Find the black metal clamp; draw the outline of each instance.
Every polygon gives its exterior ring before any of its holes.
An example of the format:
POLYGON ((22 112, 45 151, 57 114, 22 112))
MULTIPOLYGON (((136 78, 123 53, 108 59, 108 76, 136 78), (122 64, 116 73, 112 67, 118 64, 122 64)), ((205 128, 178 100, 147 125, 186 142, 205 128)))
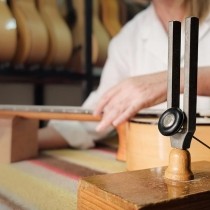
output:
POLYGON ((196 129, 196 113, 197 91, 197 75, 198 69, 197 65, 198 61, 198 43, 199 23, 199 19, 195 17, 190 17, 185 19, 185 46, 184 69, 184 99, 183 110, 180 109, 180 59, 181 27, 181 23, 178 21, 173 21, 169 22, 169 52, 168 57, 168 85, 167 102, 168 108, 161 116, 159 120, 158 125, 159 130, 162 134, 166 136, 170 136, 171 141, 171 145, 173 148, 182 149, 186 150, 186 149, 190 148, 191 141, 194 133, 196 129))

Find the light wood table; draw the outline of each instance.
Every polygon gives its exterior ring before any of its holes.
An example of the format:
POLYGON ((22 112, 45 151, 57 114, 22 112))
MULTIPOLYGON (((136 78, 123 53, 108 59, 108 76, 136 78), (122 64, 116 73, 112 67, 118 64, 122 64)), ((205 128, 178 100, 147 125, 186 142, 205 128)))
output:
POLYGON ((133 171, 104 175, 100 175, 83 178, 80 183, 78 194, 78 210, 94 210, 98 209, 103 210, 118 210, 161 209, 161 210, 168 209, 176 210, 177 209, 188 209, 195 210, 200 209, 205 210, 210 209, 210 162, 204 161, 192 163, 192 168, 195 178, 194 180, 182 182, 172 181, 163 177, 165 171, 165 167, 161 167, 142 170, 133 171))

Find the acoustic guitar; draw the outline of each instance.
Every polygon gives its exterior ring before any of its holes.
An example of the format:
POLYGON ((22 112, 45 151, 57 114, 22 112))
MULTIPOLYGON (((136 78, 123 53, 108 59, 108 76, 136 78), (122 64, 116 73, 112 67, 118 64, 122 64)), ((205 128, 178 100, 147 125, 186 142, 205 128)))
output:
POLYGON ((84 40, 85 32, 85 15, 84 11, 85 9, 84 0, 72 0, 71 2, 75 12, 75 16, 76 16, 74 24, 72 26, 71 31, 72 29, 73 48, 72 56, 70 60, 68 62, 66 66, 67 66, 68 69, 69 67, 74 70, 72 71, 78 72, 82 72, 84 71, 83 66, 84 68, 84 59, 83 61, 84 53, 84 44, 85 38, 84 40))
POLYGON ((125 25, 128 19, 128 10, 127 5, 125 1, 118 0, 119 14, 120 14, 119 18, 121 25, 125 25))
MULTIPOLYGON (((92 46, 96 53, 97 51, 96 56, 94 61, 93 59, 93 64, 96 66, 101 67, 103 66, 106 60, 107 56, 107 52, 110 39, 110 37, 103 24, 101 20, 100 19, 100 11, 101 5, 99 0, 93 0, 93 44, 96 47, 92 46)), ((94 59, 94 56, 93 57, 94 59)))
POLYGON ((71 57, 72 49, 72 35, 70 29, 62 16, 59 12, 58 6, 56 0, 37 0, 37 6, 41 16, 47 28, 49 36, 49 47, 47 55, 43 62, 45 67, 46 66, 60 66, 65 65, 70 58, 71 57))
POLYGON ((117 0, 101 0, 101 12, 102 20, 103 24, 111 37, 114 37, 120 30, 122 26, 120 19, 120 8, 119 1, 117 0))
POLYGON ((57 0, 57 5, 59 12, 63 18, 66 18, 68 14, 68 10, 67 1, 65 0, 57 0))
POLYGON ((74 9, 72 0, 57 0, 57 3, 59 11, 62 16, 66 21, 68 25, 70 28, 71 29, 75 23, 76 19, 76 14, 75 9, 74 9))
POLYGON ((15 53, 17 44, 17 27, 16 22, 6 2, 6 0, 2 0, 1 2, 0 0, 0 32, 1 36, 0 43, 0 61, 1 63, 10 62, 12 59, 15 53))
POLYGON ((17 23, 18 38, 17 47, 14 59, 14 64, 37 64, 41 63, 46 56, 48 49, 48 33, 44 23, 39 14, 36 8, 35 0, 10 0, 10 6, 17 23))
MULTIPOLYGON (((169 154, 171 150, 170 137, 163 136, 159 131, 157 126, 158 120, 158 114, 156 117, 148 118, 136 117, 132 119, 127 123, 126 134, 126 161, 128 170, 135 170, 155 167, 164 166, 168 165, 169 158, 169 154)), ((197 122, 196 131, 194 136, 204 141, 208 145, 210 145, 210 118, 206 116, 201 116, 196 119, 197 122)), ((208 148, 196 141, 197 140, 192 139, 191 146, 189 150, 191 154, 191 158, 193 162, 196 161, 210 160, 210 153, 208 148)))
MULTIPOLYGON (((73 55, 68 65, 69 66, 74 70, 78 72, 84 72, 84 58, 85 52, 84 54, 85 38, 85 1, 83 0, 72 0, 72 1, 76 16, 76 20, 74 25, 72 26, 73 42, 73 55)), ((100 16, 99 12, 100 8, 100 5, 98 0, 93 0, 93 11, 92 18, 93 22, 92 43, 92 64, 96 66, 102 66, 105 62, 107 55, 107 49, 110 39, 110 38, 101 21, 99 17, 100 16)))

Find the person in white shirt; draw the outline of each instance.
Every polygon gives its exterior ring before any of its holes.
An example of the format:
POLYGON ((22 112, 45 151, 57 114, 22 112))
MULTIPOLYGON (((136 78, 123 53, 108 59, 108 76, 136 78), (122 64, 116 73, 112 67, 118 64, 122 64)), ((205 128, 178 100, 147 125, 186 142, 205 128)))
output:
MULTIPOLYGON (((51 120, 47 127, 39 130, 39 143, 41 149, 50 148, 59 148, 67 146, 84 149, 94 147, 95 141, 99 140, 108 134, 116 126, 135 115, 139 111, 144 108, 148 108, 158 104, 159 108, 166 108, 166 103, 161 103, 166 101, 167 89, 167 79, 168 51, 168 21, 173 20, 184 21, 187 16, 195 16, 200 17, 198 64, 199 68, 198 81, 198 90, 197 109, 209 109, 210 105, 210 95, 210 84, 208 81, 210 70, 210 0, 152 0, 150 6, 146 9, 138 14, 122 28, 121 32, 115 37, 111 41, 108 52, 108 57, 102 73, 100 83, 98 89, 90 94, 82 106, 83 108, 92 109, 95 115, 103 114, 102 121, 98 123, 90 122, 67 121, 51 120)), ((183 67, 184 62, 184 28, 182 23, 181 67, 183 67)), ((181 92, 183 84, 181 80, 181 92)))

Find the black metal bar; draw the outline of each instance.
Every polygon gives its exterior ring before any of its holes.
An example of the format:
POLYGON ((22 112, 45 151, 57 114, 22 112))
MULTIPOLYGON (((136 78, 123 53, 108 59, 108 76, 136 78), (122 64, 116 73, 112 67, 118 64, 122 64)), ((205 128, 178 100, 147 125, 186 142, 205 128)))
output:
POLYGON ((197 85, 197 73, 198 67, 197 69, 198 55, 198 39, 199 23, 199 19, 195 17, 190 17, 186 19, 185 28, 185 63, 184 70, 185 68, 184 91, 184 109, 183 109, 185 116, 184 124, 181 132, 178 133, 172 136, 171 137, 171 141, 172 147, 178 148, 181 149, 186 149, 190 148, 191 141, 196 128, 196 119, 197 85))
POLYGON ((186 26, 186 30, 185 37, 186 35, 185 46, 185 80, 184 85, 185 83, 184 90, 184 106, 183 110, 187 118, 186 127, 188 134, 185 139, 185 143, 184 141, 185 146, 183 147, 190 147, 190 144, 191 140, 196 128, 196 114, 197 92, 197 73, 198 67, 197 69, 198 55, 198 34, 199 22, 198 18, 194 17, 191 17, 186 19, 185 28, 186 26))
MULTIPOLYGON (((44 105, 45 101, 44 103, 44 85, 42 84, 38 84, 34 85, 34 95, 33 93, 34 97, 34 104, 37 105, 44 105)), ((40 128, 44 127, 46 123, 44 122, 46 121, 40 120, 39 122, 39 126, 40 128)))
POLYGON ((34 84, 34 104, 37 105, 44 105, 44 85, 40 84, 36 84, 35 86, 34 84))
POLYGON ((170 21, 169 24, 169 44, 168 63, 168 87, 167 100, 167 104, 168 108, 175 107, 179 107, 180 95, 180 59, 181 39, 181 22, 177 21, 170 21))
POLYGON ((93 80, 92 61, 92 5, 93 1, 91 0, 84 0, 85 4, 85 43, 84 62, 84 66, 86 79, 84 82, 84 99, 89 95, 93 88, 93 80))

